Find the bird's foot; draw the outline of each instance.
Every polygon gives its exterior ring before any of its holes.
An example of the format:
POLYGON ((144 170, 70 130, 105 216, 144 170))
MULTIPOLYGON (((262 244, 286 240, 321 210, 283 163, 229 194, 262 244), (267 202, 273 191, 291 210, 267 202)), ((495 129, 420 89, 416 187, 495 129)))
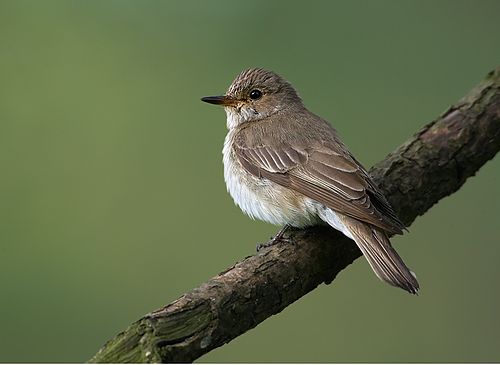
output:
POLYGON ((278 233, 267 242, 266 243, 258 244, 256 247, 256 251, 258 252, 263 249, 266 248, 273 246, 280 242, 284 242, 287 243, 291 241, 283 236, 290 227, 289 225, 285 225, 278 233))

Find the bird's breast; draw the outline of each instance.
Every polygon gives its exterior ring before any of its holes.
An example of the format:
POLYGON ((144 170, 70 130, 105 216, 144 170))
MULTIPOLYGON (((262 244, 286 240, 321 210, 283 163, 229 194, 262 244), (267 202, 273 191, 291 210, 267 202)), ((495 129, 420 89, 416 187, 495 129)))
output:
POLYGON ((254 219, 262 220, 272 224, 281 225, 288 224, 297 227, 303 227, 317 223, 316 205, 318 205, 306 197, 300 194, 279 185, 267 179, 257 177, 245 170, 239 161, 233 148, 235 134, 234 130, 230 130, 224 142, 223 154, 224 176, 228 192, 239 207, 249 216, 254 219))

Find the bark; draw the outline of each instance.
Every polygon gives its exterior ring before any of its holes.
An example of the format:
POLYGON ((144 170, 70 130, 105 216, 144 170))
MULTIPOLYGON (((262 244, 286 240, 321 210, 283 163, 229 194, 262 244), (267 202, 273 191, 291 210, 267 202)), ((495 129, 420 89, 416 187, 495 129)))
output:
MULTIPOLYGON (((278 313, 299 298, 323 283, 329 283, 334 280, 337 274, 361 255, 355 244, 343 235, 328 227, 313 227, 303 230, 292 230, 289 236, 290 243, 279 244, 248 257, 164 307, 144 316, 104 345, 89 362, 191 362, 209 351, 226 343, 257 325, 272 315, 278 313)), ((371 174, 405 224, 409 225, 438 201, 454 192, 500 149, 500 66, 466 96, 429 124, 370 170, 371 174)))

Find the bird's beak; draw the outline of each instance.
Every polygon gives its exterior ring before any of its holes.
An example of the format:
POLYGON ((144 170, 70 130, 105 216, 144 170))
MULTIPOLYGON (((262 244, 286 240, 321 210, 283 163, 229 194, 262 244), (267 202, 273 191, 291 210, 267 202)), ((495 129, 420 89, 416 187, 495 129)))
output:
POLYGON ((221 95, 223 96, 214 96, 202 97, 201 100, 208 103, 213 104, 227 106, 232 106, 236 105, 237 101, 237 100, 231 97, 226 95, 221 95))

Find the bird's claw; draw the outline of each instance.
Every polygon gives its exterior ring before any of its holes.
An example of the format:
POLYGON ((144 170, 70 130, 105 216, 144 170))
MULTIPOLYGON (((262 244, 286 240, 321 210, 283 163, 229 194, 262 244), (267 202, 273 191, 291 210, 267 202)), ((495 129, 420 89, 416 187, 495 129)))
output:
POLYGON ((256 247, 256 251, 258 252, 265 248, 268 248, 273 246, 281 242, 284 243, 289 243, 292 241, 288 238, 283 237, 283 234, 277 234, 277 235, 271 238, 268 242, 259 244, 256 247))

